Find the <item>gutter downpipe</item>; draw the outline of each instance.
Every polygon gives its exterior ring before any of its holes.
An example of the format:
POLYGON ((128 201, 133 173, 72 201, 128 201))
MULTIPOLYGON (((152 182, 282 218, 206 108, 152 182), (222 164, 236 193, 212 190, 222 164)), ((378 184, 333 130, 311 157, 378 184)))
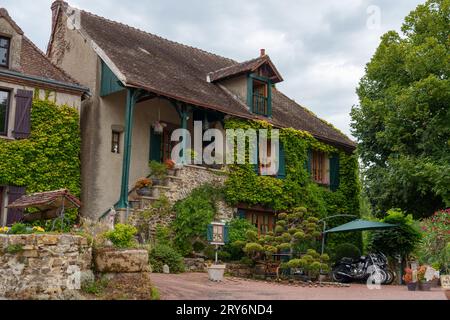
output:
POLYGON ((122 166, 122 177, 120 197, 118 202, 116 206, 117 209, 127 209, 127 217, 128 215, 128 210, 129 206, 128 197, 129 175, 130 171, 131 151, 132 145, 132 131, 133 123, 134 109, 136 102, 136 94, 137 90, 134 88, 127 88, 126 114, 125 125, 124 148, 124 152, 122 166))

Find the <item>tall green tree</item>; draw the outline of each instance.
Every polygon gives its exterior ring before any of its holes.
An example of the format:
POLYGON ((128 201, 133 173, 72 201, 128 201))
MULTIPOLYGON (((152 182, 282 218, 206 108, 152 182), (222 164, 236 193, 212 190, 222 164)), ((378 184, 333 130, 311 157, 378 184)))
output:
POLYGON ((394 31, 390 31, 383 35, 379 46, 371 60, 367 65, 365 75, 361 80, 357 92, 360 103, 352 109, 352 130, 359 143, 359 152, 364 168, 364 179, 366 192, 377 215, 381 215, 391 208, 398 208, 411 213, 416 217, 429 216, 437 209, 450 206, 450 11, 450 0, 430 0, 419 6, 406 17, 401 29, 401 35, 394 31))

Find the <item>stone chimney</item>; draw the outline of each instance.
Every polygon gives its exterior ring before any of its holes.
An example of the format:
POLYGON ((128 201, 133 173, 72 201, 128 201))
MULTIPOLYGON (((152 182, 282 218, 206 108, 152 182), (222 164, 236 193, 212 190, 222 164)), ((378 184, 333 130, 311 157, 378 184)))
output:
POLYGON ((260 49, 260 57, 262 57, 266 55, 265 49, 260 49))
POLYGON ((57 19, 61 11, 67 9, 68 5, 68 3, 64 1, 60 0, 57 0, 53 2, 51 6, 52 16, 52 31, 56 25, 57 19))
POLYGON ((51 33, 48 45, 47 46, 47 56, 51 58, 52 50, 51 46, 52 44, 58 19, 63 11, 66 11, 69 6, 67 2, 61 0, 57 0, 52 3, 51 7, 52 15, 52 24, 51 33))

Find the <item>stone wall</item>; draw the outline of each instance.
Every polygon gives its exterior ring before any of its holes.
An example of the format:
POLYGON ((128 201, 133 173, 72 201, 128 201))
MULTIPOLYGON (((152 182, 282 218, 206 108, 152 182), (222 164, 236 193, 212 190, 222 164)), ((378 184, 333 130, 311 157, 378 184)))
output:
POLYGON ((201 258, 184 258, 184 260, 185 268, 186 272, 207 272, 207 266, 205 262, 205 259, 201 258))
MULTIPOLYGON (((223 186, 227 177, 226 172, 212 169, 208 169, 200 166, 186 165, 180 170, 178 170, 177 179, 171 180, 167 187, 169 188, 163 192, 172 206, 178 201, 184 199, 189 196, 194 189, 206 184, 211 184, 219 187, 223 186)), ((142 210, 137 210, 129 217, 129 222, 137 226, 145 224, 149 229, 146 236, 154 236, 157 226, 168 226, 176 218, 174 213, 153 214, 151 217, 144 218, 142 214, 142 210)), ((231 220, 234 215, 234 210, 223 201, 219 201, 216 203, 217 211, 216 220, 231 220)))
POLYGON ((31 234, 29 235, 0 235, 0 297, 5 297, 11 299, 66 299, 75 294, 80 287, 84 279, 94 277, 90 269, 92 261, 92 250, 86 238, 79 236, 65 234, 61 235, 51 234, 31 234))
POLYGON ((251 277, 254 273, 254 269, 247 265, 239 263, 226 263, 226 273, 232 276, 236 277, 247 278, 251 277))

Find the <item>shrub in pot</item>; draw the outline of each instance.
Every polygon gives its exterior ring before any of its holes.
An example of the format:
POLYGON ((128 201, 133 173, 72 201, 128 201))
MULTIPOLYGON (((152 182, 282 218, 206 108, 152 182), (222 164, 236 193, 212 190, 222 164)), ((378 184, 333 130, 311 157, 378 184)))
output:
POLYGON ((150 189, 151 185, 152 187, 153 182, 151 179, 147 178, 141 178, 136 182, 135 187, 137 194, 141 196, 150 196, 152 192, 150 189))
POLYGON ((152 160, 154 161, 150 161, 149 166, 151 173, 152 180, 154 185, 162 185, 167 176, 167 167, 164 163, 160 163, 156 161, 152 160))
POLYGON ((403 275, 403 279, 407 285, 408 291, 415 291, 417 287, 417 282, 413 282, 413 278, 412 271, 410 268, 406 268, 405 270, 405 274, 403 275))

